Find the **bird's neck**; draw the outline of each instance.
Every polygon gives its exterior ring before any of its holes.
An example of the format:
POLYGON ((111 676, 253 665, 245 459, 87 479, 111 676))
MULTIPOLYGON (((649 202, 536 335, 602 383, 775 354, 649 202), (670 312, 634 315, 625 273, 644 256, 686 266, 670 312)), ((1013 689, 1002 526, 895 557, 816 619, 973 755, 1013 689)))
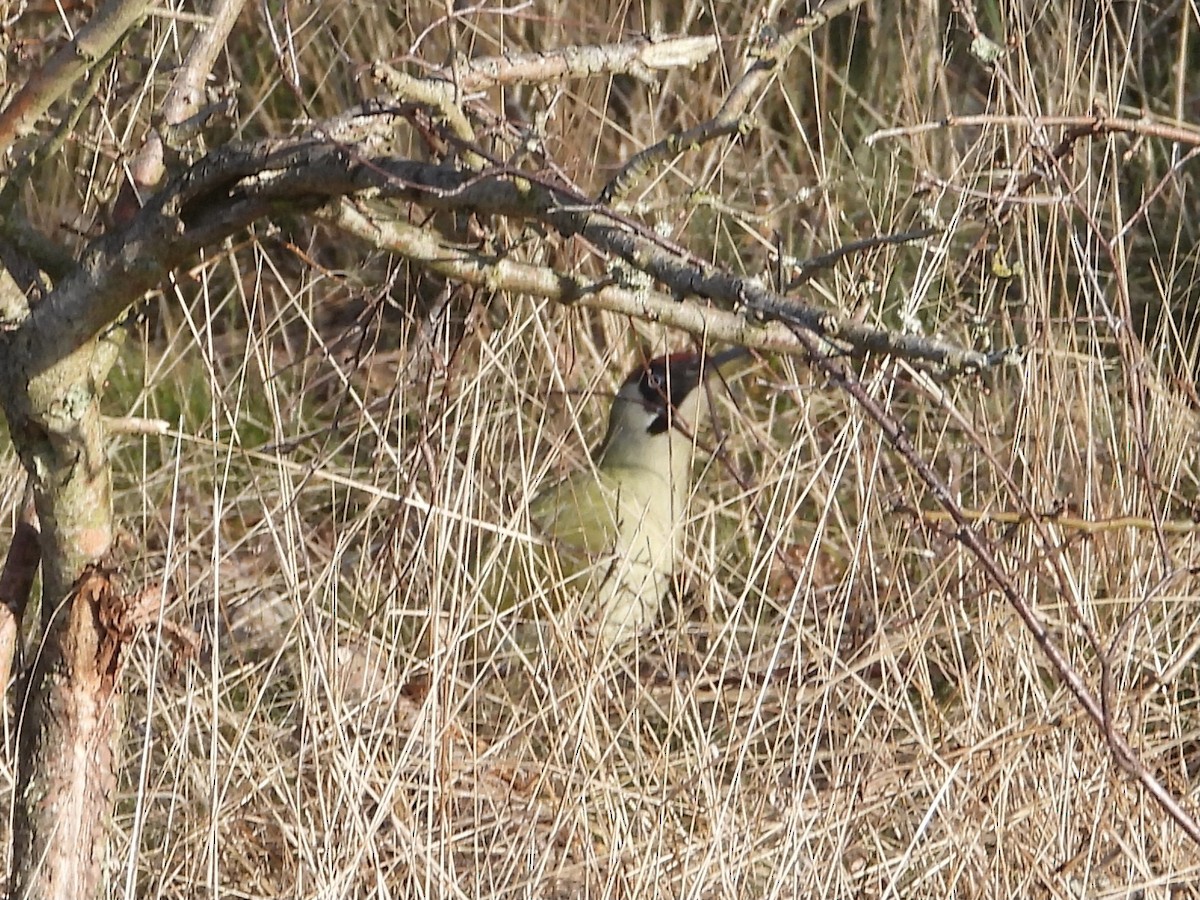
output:
POLYGON ((592 455, 599 471, 614 473, 621 471, 636 472, 643 476, 660 479, 670 487, 668 495, 677 506, 686 501, 689 488, 693 456, 693 443, 682 434, 674 430, 652 436, 643 429, 632 429, 627 433, 621 433, 621 424, 614 424, 601 445, 592 455))

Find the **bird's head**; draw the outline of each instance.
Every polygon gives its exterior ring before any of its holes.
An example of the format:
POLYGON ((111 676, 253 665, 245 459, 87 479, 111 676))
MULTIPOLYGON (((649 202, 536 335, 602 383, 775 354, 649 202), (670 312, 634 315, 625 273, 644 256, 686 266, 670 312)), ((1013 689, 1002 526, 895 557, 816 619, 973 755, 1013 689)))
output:
POLYGON ((637 367, 628 375, 617 394, 611 410, 606 437, 600 451, 601 461, 647 468, 657 466, 656 454, 668 455, 672 435, 689 443, 688 431, 700 424, 707 411, 706 395, 700 386, 707 375, 728 362, 747 355, 747 350, 739 347, 717 354, 675 353, 655 358, 637 367))

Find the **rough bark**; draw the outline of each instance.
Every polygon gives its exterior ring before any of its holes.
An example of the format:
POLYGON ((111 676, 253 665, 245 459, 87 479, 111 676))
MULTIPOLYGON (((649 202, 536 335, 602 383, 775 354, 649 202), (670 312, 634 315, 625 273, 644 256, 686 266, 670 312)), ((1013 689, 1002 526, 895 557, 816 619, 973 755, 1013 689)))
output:
MULTIPOLYGON (((103 426, 90 378, 50 379, 26 374, 20 354, 11 354, 4 369, 5 409, 15 445, 30 476, 41 528, 42 572, 42 637, 25 686, 17 695, 19 763, 14 805, 14 837, 11 894, 13 898, 69 898, 95 896, 100 888, 105 831, 111 815, 115 772, 114 745, 121 730, 112 633, 101 624, 112 620, 115 595, 108 576, 92 566, 108 552, 112 538, 111 489, 103 426)), ((95 362, 99 346, 94 342, 61 360, 66 372, 85 371, 95 362)))
POLYGON ((122 708, 115 678, 119 637, 106 626, 119 599, 108 572, 90 567, 71 590, 34 666, 24 706, 19 741, 18 790, 14 806, 14 860, 11 898, 78 898, 95 896, 103 883, 102 869, 116 785, 116 759, 122 708))

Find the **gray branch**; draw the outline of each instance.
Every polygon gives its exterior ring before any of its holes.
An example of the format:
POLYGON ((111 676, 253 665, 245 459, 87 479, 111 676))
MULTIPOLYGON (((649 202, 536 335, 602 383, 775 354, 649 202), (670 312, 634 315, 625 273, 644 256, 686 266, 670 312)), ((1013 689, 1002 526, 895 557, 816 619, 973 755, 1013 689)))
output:
POLYGON ((624 216, 542 176, 497 166, 480 174, 391 156, 361 155, 400 124, 390 112, 369 112, 337 119, 307 136, 228 146, 214 152, 165 185, 124 229, 96 241, 84 254, 79 268, 32 310, 20 329, 31 371, 42 371, 99 333, 139 294, 154 288, 173 270, 202 248, 214 246, 258 220, 284 212, 311 212, 338 198, 354 196, 407 202, 431 210, 464 212, 535 220, 567 236, 578 236, 659 281, 676 300, 699 299, 746 317, 750 323, 776 321, 817 334, 832 353, 889 353, 951 371, 975 371, 994 365, 999 358, 924 336, 894 333, 855 322, 841 313, 777 293, 756 280, 723 271, 624 216))

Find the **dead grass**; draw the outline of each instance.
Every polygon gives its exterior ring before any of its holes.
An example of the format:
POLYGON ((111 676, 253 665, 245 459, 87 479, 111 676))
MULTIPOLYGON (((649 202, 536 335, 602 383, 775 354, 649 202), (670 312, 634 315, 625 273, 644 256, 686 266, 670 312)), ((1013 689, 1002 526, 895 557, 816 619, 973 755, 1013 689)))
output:
MULTIPOLYGON (((720 394, 674 602, 633 658, 602 664, 567 633, 527 670, 500 679, 463 664, 474 618, 469 561, 521 526, 521 503, 580 459, 601 430, 606 395, 643 348, 679 347, 683 340, 640 323, 445 285, 297 222, 214 257, 163 299, 152 334, 131 343, 112 412, 168 418, 177 435, 123 439, 117 457, 131 581, 166 579, 178 594, 170 614, 201 629, 207 650, 177 675, 154 644, 134 661, 114 878, 130 896, 719 897, 1108 897, 1185 895, 1200 876, 1196 848, 1114 762, 1101 734, 1051 672, 1036 644, 934 510, 933 500, 861 411, 796 360, 769 359, 720 394)), ((868 234, 945 224, 944 238, 854 257, 810 284, 810 296, 883 324, 1026 348, 1022 364, 984 379, 921 387, 900 364, 867 364, 862 376, 956 493, 1080 673, 1098 686, 1103 655, 1116 673, 1115 721, 1159 778, 1188 805, 1197 771, 1196 534, 1155 532, 1153 521, 1190 522, 1198 505, 1193 172, 1186 166, 1122 238, 1105 248, 1170 164, 1170 147, 1116 136, 1084 142, 971 253, 996 207, 979 200, 1039 165, 1059 133, 1015 125, 940 130, 866 147, 869 131, 957 114, 1086 114, 1096 101, 1114 113, 1189 117, 1166 100, 1194 70, 1168 71, 1154 53, 1181 40, 1186 10, 1160 21, 1144 6, 978 4, 981 28, 1009 46, 1006 84, 971 56, 960 22, 941 4, 868 4, 856 24, 836 20, 796 56, 757 110, 762 128, 743 142, 711 144, 648 179, 636 201, 696 252, 748 273, 774 270, 774 247, 801 258, 868 234), (1043 530, 995 519, 1027 508, 1048 514, 1043 530), (1122 522, 1085 534, 1066 518, 1122 522), (721 205, 684 202, 697 189, 721 205)), ((546 3, 481 8, 449 35, 441 4, 294 6, 310 108, 331 113, 355 97, 356 64, 418 47, 423 64, 443 64, 448 46, 472 54, 607 41, 662 24, 722 34, 721 62, 648 89, 630 80, 577 82, 507 97, 531 116, 548 109, 545 148, 570 177, 593 192, 633 150, 716 110, 762 4, 577 4, 579 20, 546 3)), ((231 64, 243 84, 242 131, 271 134, 299 113, 262 51, 257 11, 231 64)), ((523 258, 595 270, 589 251, 500 226, 523 258)), ((7 459, 0 499, 14 509, 16 461, 7 459)), ((49 194, 63 218, 75 199, 49 194)))

